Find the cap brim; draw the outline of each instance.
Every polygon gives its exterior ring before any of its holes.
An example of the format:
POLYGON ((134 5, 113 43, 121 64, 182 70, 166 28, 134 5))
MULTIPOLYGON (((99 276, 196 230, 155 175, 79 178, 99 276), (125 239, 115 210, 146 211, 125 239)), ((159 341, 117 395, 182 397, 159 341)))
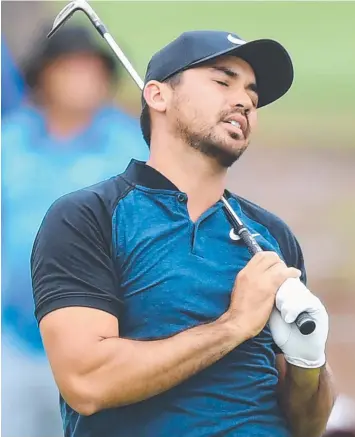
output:
POLYGON ((275 101, 284 95, 292 85, 294 76, 292 61, 289 55, 283 46, 274 40, 266 39, 251 41, 239 46, 228 49, 198 61, 191 65, 198 65, 225 55, 231 55, 239 57, 249 63, 253 69, 256 79, 259 97, 258 107, 262 107, 275 101))

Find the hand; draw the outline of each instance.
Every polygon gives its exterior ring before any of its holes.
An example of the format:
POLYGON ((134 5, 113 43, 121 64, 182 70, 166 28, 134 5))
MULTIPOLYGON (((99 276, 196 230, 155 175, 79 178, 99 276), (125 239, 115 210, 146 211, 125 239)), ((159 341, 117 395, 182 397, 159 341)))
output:
POLYGON ((273 338, 277 346, 283 351, 286 361, 296 366, 306 368, 318 368, 324 365, 326 360, 325 355, 325 349, 329 328, 329 323, 327 311, 319 299, 306 288, 299 279, 290 279, 281 286, 277 293, 275 302, 276 306, 270 317, 270 327, 273 338), (316 322, 316 328, 314 332, 308 335, 302 335, 294 322, 299 314, 305 311, 308 312, 316 322))
POLYGON ((275 302, 275 296, 277 291, 287 278, 300 278, 301 272, 294 268, 288 268, 285 264, 275 252, 268 252, 264 251, 256 254, 238 274, 232 292, 230 306, 224 316, 227 320, 232 322, 233 327, 241 330, 246 339, 256 336, 265 326, 269 318, 275 302))

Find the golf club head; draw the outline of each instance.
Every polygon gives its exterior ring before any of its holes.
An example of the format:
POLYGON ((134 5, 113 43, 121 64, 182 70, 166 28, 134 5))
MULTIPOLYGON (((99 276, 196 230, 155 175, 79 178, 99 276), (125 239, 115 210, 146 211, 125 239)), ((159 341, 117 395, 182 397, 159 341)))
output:
POLYGON ((73 1, 63 8, 56 17, 53 24, 52 28, 46 37, 50 38, 67 20, 73 15, 75 11, 79 9, 78 3, 80 3, 77 1, 73 1))
POLYGON ((133 79, 140 89, 141 91, 144 87, 144 83, 123 52, 109 33, 106 27, 86 0, 74 0, 65 7, 62 10, 55 19, 51 30, 46 37, 50 38, 78 9, 85 13, 98 32, 106 41, 117 57, 121 62, 133 79))
POLYGON ((91 7, 86 0, 74 0, 62 9, 55 19, 52 28, 46 37, 50 38, 78 9, 85 13, 92 23, 99 31, 101 27, 103 27, 101 22, 99 18, 91 7))

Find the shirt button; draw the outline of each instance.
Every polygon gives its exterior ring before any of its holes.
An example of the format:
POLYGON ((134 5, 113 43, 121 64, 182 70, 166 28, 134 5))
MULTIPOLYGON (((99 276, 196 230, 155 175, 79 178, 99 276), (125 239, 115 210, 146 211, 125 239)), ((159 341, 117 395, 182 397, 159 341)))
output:
POLYGON ((177 196, 177 200, 181 203, 182 203, 186 202, 187 198, 187 196, 185 194, 181 193, 180 192, 177 196))

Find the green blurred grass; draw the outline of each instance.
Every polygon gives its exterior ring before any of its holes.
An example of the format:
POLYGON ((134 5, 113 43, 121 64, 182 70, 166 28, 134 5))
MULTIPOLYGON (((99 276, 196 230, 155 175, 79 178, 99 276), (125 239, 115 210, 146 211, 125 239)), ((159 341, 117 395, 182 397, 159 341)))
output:
MULTIPOLYGON (((355 2, 309 2, 299 1, 291 2, 251 1, 247 2, 231 1, 114 1, 92 1, 91 4, 140 74, 144 77, 146 65, 154 52, 185 30, 210 29, 223 29, 237 34, 247 40, 257 38, 273 38, 279 40, 289 51, 293 59, 295 70, 295 78, 294 85, 286 96, 269 107, 265 113, 265 121, 274 116, 308 120, 320 127, 324 124, 334 123, 334 118, 343 124, 342 131, 346 131, 348 136, 354 133, 355 112, 352 105, 355 100, 355 48, 355 2)), ((124 86, 120 94, 123 100, 140 103, 136 86, 126 74, 124 86)), ((55 15, 64 2, 56 2, 51 5, 55 15)), ((80 14, 75 14, 76 19, 88 23, 87 19, 80 14)))

